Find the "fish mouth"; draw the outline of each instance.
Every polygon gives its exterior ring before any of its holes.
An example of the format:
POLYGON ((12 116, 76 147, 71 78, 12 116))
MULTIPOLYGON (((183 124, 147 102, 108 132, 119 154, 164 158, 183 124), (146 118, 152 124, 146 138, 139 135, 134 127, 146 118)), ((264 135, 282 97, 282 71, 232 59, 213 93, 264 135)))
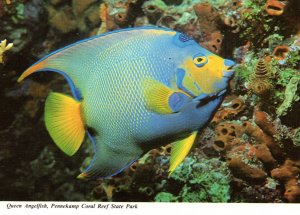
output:
POLYGON ((224 78, 228 78, 229 79, 233 77, 235 71, 231 69, 230 70, 226 70, 223 72, 223 76, 224 78))
POLYGON ((229 79, 233 77, 234 73, 234 68, 236 64, 236 63, 228 59, 225 59, 224 62, 224 64, 223 77, 229 79))
POLYGON ((231 65, 233 66, 229 66, 225 69, 228 71, 233 70, 233 67, 236 65, 231 65))

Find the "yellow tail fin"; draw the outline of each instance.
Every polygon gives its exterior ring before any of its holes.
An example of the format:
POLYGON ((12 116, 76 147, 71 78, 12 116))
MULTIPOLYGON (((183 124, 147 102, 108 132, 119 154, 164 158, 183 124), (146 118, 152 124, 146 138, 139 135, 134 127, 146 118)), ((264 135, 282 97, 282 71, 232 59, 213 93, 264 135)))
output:
POLYGON ((65 153, 70 156, 71 156, 77 152, 83 141, 85 134, 85 129, 81 112, 81 103, 68 96, 58 93, 50 93, 46 100, 45 109, 45 121, 46 127, 50 135, 58 147, 65 153))

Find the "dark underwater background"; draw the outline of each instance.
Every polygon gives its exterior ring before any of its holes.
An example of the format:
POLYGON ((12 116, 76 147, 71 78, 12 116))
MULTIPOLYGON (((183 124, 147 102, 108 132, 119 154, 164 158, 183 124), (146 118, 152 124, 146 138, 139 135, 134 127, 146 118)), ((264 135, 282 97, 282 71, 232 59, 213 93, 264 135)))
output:
POLYGON ((287 202, 300 203, 300 25, 300 0, 235 0, 231 1, 219 0, 126 0, 122 1, 114 0, 0 0, 0 7, 0 66, 0 200, 28 201, 95 201, 182 202, 263 202, 278 203, 287 202), (151 151, 125 171, 110 179, 90 181, 82 181, 75 178, 93 157, 91 143, 87 139, 77 154, 72 157, 65 156, 55 145, 45 129, 43 117, 45 99, 49 91, 69 93, 69 89, 65 81, 61 76, 51 73, 34 75, 19 84, 16 80, 26 68, 50 52, 82 39, 106 32, 122 28, 150 25, 166 27, 188 34, 204 47, 219 55, 237 61, 235 77, 230 84, 231 90, 209 125, 204 129, 191 153, 172 175, 168 178, 169 145, 151 151))

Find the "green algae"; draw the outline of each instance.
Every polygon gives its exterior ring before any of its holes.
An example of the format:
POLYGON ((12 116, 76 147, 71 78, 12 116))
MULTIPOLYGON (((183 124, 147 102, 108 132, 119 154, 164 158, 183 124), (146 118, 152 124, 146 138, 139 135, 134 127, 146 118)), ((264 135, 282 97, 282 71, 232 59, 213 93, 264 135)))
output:
POLYGON ((298 128, 294 133, 293 138, 293 142, 294 146, 299 147, 300 147, 300 128, 298 128))
POLYGON ((177 196, 176 198, 173 194, 166 192, 162 192, 158 193, 155 197, 155 202, 176 202, 177 200, 177 196))
POLYGON ((283 116, 287 114, 288 110, 290 110, 294 102, 299 101, 300 98, 298 93, 298 85, 300 82, 300 77, 294 76, 296 77, 292 77, 286 87, 284 95, 284 100, 277 110, 277 115, 279 116, 283 116))
POLYGON ((176 195, 172 193, 159 193, 155 198, 156 201, 168 200, 173 201, 177 200, 184 202, 228 202, 230 199, 230 185, 231 177, 230 172, 225 162, 223 162, 216 158, 208 159, 205 158, 199 159, 188 157, 172 174, 170 178, 183 185, 179 193, 176 195))

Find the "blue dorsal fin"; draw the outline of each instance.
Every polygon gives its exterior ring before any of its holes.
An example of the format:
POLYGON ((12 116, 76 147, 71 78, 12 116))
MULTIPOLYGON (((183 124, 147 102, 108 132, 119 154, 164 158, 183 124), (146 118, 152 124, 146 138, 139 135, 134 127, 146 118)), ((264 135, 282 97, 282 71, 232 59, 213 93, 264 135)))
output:
MULTIPOLYGON (((98 39, 103 38, 109 35, 115 35, 119 33, 126 32, 141 30, 153 30, 169 32, 173 32, 175 36, 175 31, 171 29, 158 27, 154 26, 143 26, 145 27, 140 27, 121 29, 109 32, 104 33, 100 35, 98 35, 85 39, 79 41, 66 46, 55 51, 45 56, 38 61, 29 68, 36 66, 51 56, 61 52, 72 47, 83 44, 84 43, 93 41, 98 39)), ((109 46, 110 44, 105 41, 106 42, 102 44, 109 46)), ((98 48, 103 49, 103 45, 102 47, 98 47, 98 48)), ((112 43, 116 41, 110 41, 112 43)), ((123 34, 122 37, 124 36, 123 34)))
POLYGON ((36 72, 52 71, 63 75, 67 80, 70 86, 75 99, 80 100, 81 98, 78 88, 81 89, 90 72, 95 70, 95 66, 97 67, 102 55, 105 53, 105 50, 110 50, 115 45, 125 43, 126 40, 134 40, 136 36, 140 36, 143 32, 146 36, 151 30, 153 34, 168 34, 175 35, 175 31, 168 29, 153 27, 142 27, 138 28, 133 28, 123 29, 103 34, 93 37, 76 42, 51 53, 41 59, 30 67, 19 77, 18 82, 20 82, 29 75, 36 72), (141 31, 137 34, 135 31, 141 31))

